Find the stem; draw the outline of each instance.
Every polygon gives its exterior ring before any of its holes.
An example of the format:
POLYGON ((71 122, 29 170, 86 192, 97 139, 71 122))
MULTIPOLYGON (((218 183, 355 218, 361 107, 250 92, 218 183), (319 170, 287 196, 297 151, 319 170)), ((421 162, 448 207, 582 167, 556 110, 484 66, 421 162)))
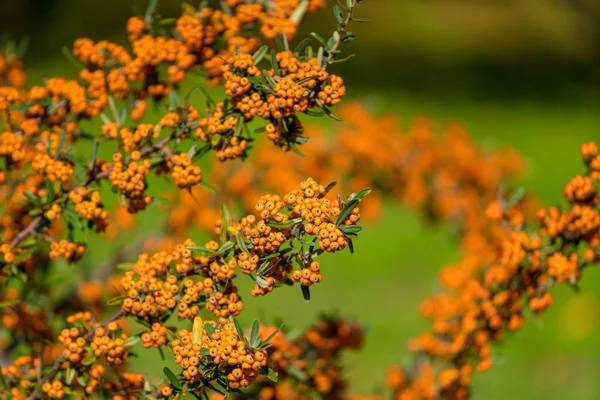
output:
MULTIPOLYGON (((101 327, 105 328, 109 323, 114 321, 120 318, 125 315, 125 311, 121 308, 102 323, 91 329, 84 337, 85 340, 88 341, 93 337, 96 330, 101 327)), ((56 360, 52 368, 46 375, 42 376, 39 383, 43 385, 45 383, 53 379, 59 371, 62 365, 66 360, 64 357, 60 360, 56 360)), ((34 389, 34 390, 27 398, 27 400, 34 400, 39 398, 40 394, 38 389, 34 389)))
MULTIPOLYGON (((155 152, 161 149, 171 141, 179 138, 185 134, 199 127, 198 124, 193 124, 167 136, 158 142, 144 147, 140 152, 143 157, 155 152)), ((40 214, 33 219, 23 230, 16 235, 10 243, 10 247, 14 248, 19 245, 22 241, 39 228, 43 221, 43 214, 40 214)), ((112 169, 113 168, 108 168, 107 170, 95 175, 93 175, 86 180, 80 187, 85 187, 92 183, 108 177, 112 169)), ((64 192, 62 196, 64 200, 68 199, 68 192, 64 192)))

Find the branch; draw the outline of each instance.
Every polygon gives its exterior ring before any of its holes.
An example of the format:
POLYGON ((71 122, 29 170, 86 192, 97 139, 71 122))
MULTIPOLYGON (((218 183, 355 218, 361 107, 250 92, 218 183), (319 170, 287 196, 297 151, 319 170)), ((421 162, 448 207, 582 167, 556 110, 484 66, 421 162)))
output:
MULTIPOLYGON (((154 144, 145 146, 140 152, 143 157, 160 150, 164 147, 171 141, 177 139, 195 129, 199 127, 198 123, 185 127, 178 131, 173 133, 154 144)), ((43 214, 40 214, 33 219, 25 228, 14 237, 10 243, 11 250, 15 247, 31 234, 36 231, 43 221, 43 214)), ((86 187, 92 183, 108 177, 112 169, 113 168, 108 168, 107 170, 95 175, 93 175, 86 180, 80 187, 86 187)), ((68 199, 68 192, 64 192, 62 196, 64 200, 68 199)))
MULTIPOLYGON (((88 332, 84 337, 87 343, 91 339, 92 339, 97 329, 101 328, 106 328, 109 323, 114 321, 120 318, 125 315, 125 311, 121 308, 102 323, 97 325, 88 332)), ((40 384, 48 382, 52 380, 60 370, 61 366, 66 360, 63 356, 60 360, 56 360, 51 370, 45 375, 40 378, 40 384)), ((27 400, 34 400, 39 398, 40 394, 37 389, 33 389, 35 390, 27 397, 27 400)))

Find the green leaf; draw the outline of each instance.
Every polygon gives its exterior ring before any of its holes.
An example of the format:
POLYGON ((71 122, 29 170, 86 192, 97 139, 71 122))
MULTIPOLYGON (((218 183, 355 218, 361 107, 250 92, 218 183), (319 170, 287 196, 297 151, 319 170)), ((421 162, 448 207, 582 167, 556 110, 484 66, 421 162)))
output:
POLYGON ((341 225, 347 217, 351 214, 352 210, 358 206, 359 202, 357 199, 353 199, 344 203, 343 208, 341 212, 336 221, 336 225, 341 225))
POLYGON ((199 185, 205 189, 209 191, 214 195, 218 195, 218 193, 217 189, 204 181, 200 181, 199 185))
POLYGON ((330 64, 342 63, 356 56, 356 54, 352 54, 342 59, 335 59, 330 62, 330 64))
POLYGON ((350 9, 354 7, 354 0, 346 0, 347 9, 348 8, 350 9))
POLYGON ((341 9, 338 5, 334 5, 333 10, 335 17, 339 24, 343 24, 344 23, 344 19, 343 14, 341 9))
POLYGON ((40 202, 40 198, 35 195, 31 192, 30 191, 26 191, 22 194, 26 195, 24 196, 33 203, 35 204, 39 204, 40 202))
POLYGON ((339 227, 340 230, 345 233, 356 233, 362 231, 362 227, 361 226, 351 225, 343 225, 339 227))
POLYGON ((300 284, 301 288, 302 294, 305 301, 308 302, 310 301, 310 291, 309 286, 301 285, 300 284))
POLYGON ((87 366, 91 365, 92 364, 97 361, 97 357, 94 355, 90 355, 88 356, 81 361, 82 365, 87 366))
POLYGON ((95 168, 97 158, 99 147, 99 143, 97 139, 95 137, 92 146, 92 153, 90 165, 90 168, 95 168))
POLYGON ((14 305, 18 304, 22 301, 18 299, 14 299, 16 300, 8 300, 0 302, 0 309, 14 305))
POLYGON ((127 118, 127 107, 124 105, 123 105, 120 112, 119 117, 120 124, 124 124, 127 118))
POLYGON ((271 53, 271 62, 274 72, 275 76, 280 76, 280 72, 278 63, 276 59, 276 51, 273 49, 271 53))
POLYGON ((294 49, 294 53, 297 54, 301 54, 304 50, 310 43, 310 39, 309 38, 305 38, 300 42, 298 44, 294 49))
POLYGON ((209 355, 209 351, 208 349, 203 347, 203 349, 202 347, 199 353, 201 356, 205 356, 209 355))
POLYGON ((300 218, 295 218, 297 219, 292 219, 282 222, 275 222, 273 221, 266 224, 270 227, 272 227, 278 229, 286 229, 302 221, 302 219, 300 218))
POLYGON ((197 252, 204 253, 203 255, 208 257, 212 257, 216 255, 216 252, 212 250, 210 250, 204 247, 200 246, 189 246, 185 248, 193 252, 197 252))
POLYGON ((231 216, 229 211, 225 203, 221 203, 220 207, 221 223, 221 232, 220 236, 221 244, 224 244, 227 240, 227 233, 231 219, 231 216))
POLYGON ((345 36, 342 38, 341 42, 344 43, 348 43, 357 39, 357 36, 356 36, 351 33, 347 32, 345 36))
POLYGON ((158 2, 158 0, 149 0, 148 4, 144 18, 144 22, 149 25, 152 23, 152 17, 154 12, 155 12, 158 2))
POLYGON ((78 376, 77 378, 77 382, 78 382, 80 386, 84 387, 88 385, 88 378, 87 378, 84 376, 78 376))
POLYGON ((256 65, 262 61, 268 50, 269 49, 268 46, 264 45, 258 49, 254 54, 252 58, 253 58, 253 62, 255 66, 256 65))
POLYGON ((354 247, 352 239, 348 237, 347 239, 348 241, 348 247, 350 251, 351 254, 354 254, 354 247))
POLYGON ((215 330, 215 328, 209 323, 204 323, 204 326, 205 330, 209 336, 212 336, 214 334, 215 330))
POLYGON ((175 374, 167 367, 163 367, 163 371, 167 379, 170 383, 175 389, 180 390, 182 389, 182 385, 175 374))
POLYGON ((170 90, 172 91, 169 94, 169 102, 172 107, 176 107, 180 106, 181 103, 180 102, 179 97, 175 91, 174 90, 170 90))
POLYGON ((235 243, 236 242, 231 241, 227 241, 224 245, 220 247, 216 254, 221 255, 226 253, 234 247, 235 243))
POLYGON ((71 384, 75 376, 76 372, 73 368, 68 368, 66 371, 65 378, 65 382, 69 385, 71 384))
POLYGON ((132 263, 121 263, 117 264, 116 268, 123 271, 127 271, 132 270, 134 264, 132 263))
POLYGON ((116 305, 120 305, 126 297, 125 295, 121 295, 112 298, 108 300, 107 304, 111 306, 116 305))
POLYGON ((312 36, 316 39, 322 44, 325 46, 327 45, 327 43, 323 37, 317 33, 315 32, 311 32, 311 36, 312 36))
POLYGON ((334 181, 330 183, 325 187, 325 189, 324 193, 320 194, 319 194, 318 198, 323 198, 336 186, 337 182, 338 181, 334 181))
POLYGON ((258 319, 254 319, 252 327, 250 337, 250 343, 251 347, 256 347, 260 342, 260 340, 258 336, 259 334, 260 327, 260 323, 258 319))
POLYGON ((30 210, 28 213, 29 215, 34 216, 40 215, 44 212, 39 208, 37 208, 30 210))
POLYGON ((43 203, 47 204, 49 203, 54 199, 55 195, 55 189, 53 184, 49 179, 45 179, 44 182, 45 188, 45 192, 43 200, 43 203))
POLYGON ((78 70, 82 70, 85 66, 81 61, 74 56, 72 52, 68 47, 64 46, 63 45, 62 50, 62 51, 64 55, 71 64, 78 70))
POLYGON ((290 142, 289 145, 292 151, 302 158, 306 158, 306 155, 301 152, 298 148, 296 144, 297 143, 290 142))
POLYGON ((359 191, 354 198, 358 200, 358 201, 362 201, 365 196, 371 193, 371 189, 370 188, 366 188, 359 191))
POLYGON ((325 105, 321 105, 322 110, 324 111, 326 115, 327 115, 331 118, 341 123, 342 119, 332 113, 331 109, 327 106, 325 105))
POLYGON ((55 157, 53 158, 58 158, 59 155, 62 148, 63 147, 66 136, 66 131, 65 129, 61 129, 61 133, 59 139, 58 145, 56 149, 55 157))
POLYGON ((130 347, 140 342, 140 340, 141 340, 139 336, 130 336, 132 337, 128 337, 124 342, 124 346, 126 347, 130 347))
POLYGON ((236 232, 236 235, 235 235, 237 243, 241 251, 248 253, 249 253, 249 251, 245 242, 245 240, 241 234, 240 232, 236 232))
POLYGON ((309 0, 302 0, 302 1, 295 10, 294 10, 289 19, 297 25, 299 25, 303 19, 306 13, 309 4, 309 0))
POLYGON ((269 367, 267 367, 267 374, 266 374, 269 379, 274 382, 278 382, 278 373, 271 368, 269 367))
POLYGON ((306 374, 306 373, 299 369, 294 367, 289 366, 287 367, 286 368, 286 372, 293 377, 302 382, 306 381, 308 378, 306 374))
POLYGON ((235 328, 239 338, 247 344, 248 344, 244 336, 243 331, 237 319, 237 318, 234 317, 233 320, 235 328))
POLYGON ((261 347, 264 345, 268 344, 271 339, 282 329, 283 325, 283 324, 273 332, 265 339, 260 343, 258 347, 260 348, 261 347))
POLYGON ((308 110, 304 111, 305 114, 314 117, 321 117, 325 116, 325 114, 324 112, 315 110, 307 109, 308 110))
POLYGON ((80 230, 82 231, 85 229, 83 225, 80 220, 80 217, 74 211, 69 208, 68 207, 65 211, 64 215, 68 222, 69 222, 80 230))
POLYGON ((48 135, 46 136, 45 145, 46 151, 49 156, 53 155, 52 154, 52 147, 50 137, 50 135, 48 135))
POLYGON ((519 202, 523 199, 526 193, 526 191, 524 187, 519 187, 514 191, 506 201, 504 204, 504 210, 505 210, 513 206, 519 202))
POLYGON ((259 286, 264 289, 268 287, 268 283, 266 279, 261 275, 257 275, 256 277, 256 281, 259 286))

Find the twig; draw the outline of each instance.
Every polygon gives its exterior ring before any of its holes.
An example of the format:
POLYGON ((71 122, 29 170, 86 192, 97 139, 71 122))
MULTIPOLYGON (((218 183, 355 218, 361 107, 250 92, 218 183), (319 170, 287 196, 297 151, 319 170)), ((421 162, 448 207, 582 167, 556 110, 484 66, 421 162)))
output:
MULTIPOLYGON (((154 144, 145 147, 140 151, 142 158, 161 149, 171 141, 179 138, 189 132, 195 129, 200 125, 197 124, 193 124, 173 133, 154 144)), ((23 240, 35 231, 36 231, 43 221, 43 215, 41 214, 33 219, 25 228, 14 237, 10 243, 10 247, 14 248, 20 244, 23 240)), ((113 168, 108 168, 108 169, 98 174, 90 176, 80 187, 85 187, 94 182, 108 177, 112 169, 113 168)), ((63 199, 68 199, 68 192, 62 194, 63 199)))

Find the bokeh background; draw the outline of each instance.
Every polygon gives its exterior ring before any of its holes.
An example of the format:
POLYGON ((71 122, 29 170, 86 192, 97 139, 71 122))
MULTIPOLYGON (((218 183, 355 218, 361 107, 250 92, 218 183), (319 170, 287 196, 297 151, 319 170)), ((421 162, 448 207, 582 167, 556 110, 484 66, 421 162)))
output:
MULTIPOLYGON (((334 69, 345 78, 350 97, 368 102, 377 112, 398 114, 406 125, 417 116, 427 116, 443 124, 454 120, 464 124, 475 141, 485 147, 514 147, 526 157, 526 173, 517 181, 547 204, 562 203, 562 187, 571 176, 583 171, 578 151, 580 143, 600 138, 600 0, 365 0, 357 13, 371 23, 352 26, 359 39, 345 50, 358 56, 334 69)), ((266 320, 280 315, 290 326, 302 327, 310 323, 318 312, 336 310, 360 321, 367 327, 367 340, 362 352, 348 356, 348 371, 353 389, 365 392, 381 389, 387 364, 410 361, 405 347, 408 339, 428 326, 418 315, 419 300, 439 289, 435 276, 442 265, 458 260, 457 241, 447 226, 429 225, 420 216, 389 203, 380 222, 369 225, 356 244, 356 255, 340 254, 325 261, 325 280, 312 291, 313 300, 306 304, 298 291, 282 289, 265 298, 249 300, 241 321, 248 323, 255 314, 266 320)), ((565 287, 557 287, 555 305, 539 319, 530 318, 525 328, 496 349, 495 366, 487 373, 475 377, 474 399, 600 399, 600 272, 587 270, 578 295, 565 287)), ((60 50, 77 38, 108 39, 125 44, 124 24, 132 12, 145 10, 145 0, 0 0, 0 31, 13 38, 29 37, 30 43, 24 62, 32 84, 48 76, 74 74, 60 50)), ((326 33, 335 27, 330 9, 309 17, 304 33, 314 30, 326 33)), ((178 0, 161 1, 158 10, 166 16, 177 16, 182 2, 178 0)), ((105 243, 91 248, 91 263, 111 250, 105 243)), ((144 366, 149 372, 161 370, 160 358, 152 356, 144 366)))

